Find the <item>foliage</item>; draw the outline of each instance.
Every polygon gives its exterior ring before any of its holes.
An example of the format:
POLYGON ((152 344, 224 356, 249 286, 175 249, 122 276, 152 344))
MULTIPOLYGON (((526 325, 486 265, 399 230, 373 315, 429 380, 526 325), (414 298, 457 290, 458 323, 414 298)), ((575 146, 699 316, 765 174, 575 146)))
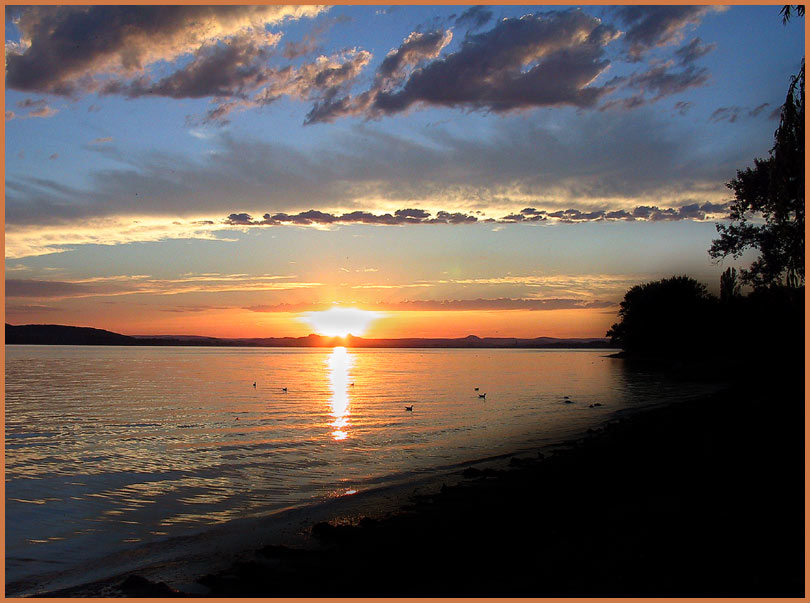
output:
POLYGON ((686 276, 677 276, 658 281, 634 286, 626 293, 619 310, 620 322, 612 326, 607 333, 612 343, 620 345, 625 352, 636 355, 659 356, 681 355, 688 350, 692 353, 703 350, 694 344, 711 333, 717 300, 711 296, 704 285, 686 276))
POLYGON ((804 17, 805 9, 805 5, 783 5, 782 9, 781 9, 779 14, 783 17, 783 25, 789 23, 793 13, 800 17, 804 17))
POLYGON ((740 285, 737 279, 737 272, 735 268, 731 267, 722 272, 720 283, 720 298, 723 303, 737 297, 740 295, 740 285))
POLYGON ((726 184, 734 193, 735 198, 730 207, 730 225, 716 225, 721 237, 713 241, 709 254, 717 260, 730 255, 738 259, 747 248, 759 249, 760 255, 747 270, 741 270, 741 281, 757 288, 782 284, 792 287, 803 286, 805 278, 804 252, 805 209, 804 186, 805 181, 804 126, 804 60, 799 73, 792 78, 785 103, 782 108, 779 126, 775 133, 775 143, 768 159, 754 159, 754 168, 737 171, 737 178, 726 184), (765 223, 754 223, 755 216, 765 223))

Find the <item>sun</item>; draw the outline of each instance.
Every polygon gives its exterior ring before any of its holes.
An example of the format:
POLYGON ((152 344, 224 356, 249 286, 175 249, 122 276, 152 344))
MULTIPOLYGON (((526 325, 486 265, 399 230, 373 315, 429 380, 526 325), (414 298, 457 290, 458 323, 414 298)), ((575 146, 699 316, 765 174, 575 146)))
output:
POLYGON ((311 325, 319 335, 345 337, 350 334, 356 336, 360 336, 364 334, 372 322, 385 315, 383 313, 352 308, 335 307, 325 311, 303 313, 298 319, 311 325))

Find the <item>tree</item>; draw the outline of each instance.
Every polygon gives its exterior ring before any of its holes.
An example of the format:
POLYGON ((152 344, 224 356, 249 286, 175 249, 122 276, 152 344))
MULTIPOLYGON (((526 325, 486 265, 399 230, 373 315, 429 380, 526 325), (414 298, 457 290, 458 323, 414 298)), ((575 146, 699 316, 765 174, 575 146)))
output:
POLYGON ((632 355, 655 356, 678 356, 708 353, 712 345, 707 345, 712 339, 716 301, 708 292, 704 285, 686 276, 677 276, 658 281, 634 286, 626 293, 619 310, 620 322, 612 326, 606 334, 614 344, 619 344, 625 352, 632 355))
POLYGON ((783 7, 780 11, 780 15, 782 15, 783 19, 783 24, 787 24, 789 23, 793 13, 800 17, 804 17, 805 9, 805 5, 783 5, 783 7))
POLYGON ((740 294, 740 286, 737 280, 737 270, 731 266, 722 273, 720 281, 720 300, 723 302, 727 302, 739 296, 740 294))
MULTIPOLYGON (((735 197, 730 209, 731 224, 715 226, 721 237, 714 240, 709 251, 711 257, 718 260, 730 256, 738 259, 746 249, 758 249, 760 254, 750 267, 740 271, 740 280, 757 288, 782 284, 793 288, 803 286, 805 281, 804 242, 805 217, 804 90, 805 67, 803 59, 800 72, 792 77, 785 103, 782 107, 779 126, 775 133, 775 140, 768 159, 754 159, 754 169, 737 170, 737 178, 727 183, 735 197)), ((804 16, 804 7, 787 5, 782 9, 783 21, 788 22, 793 11, 800 16, 804 16)))

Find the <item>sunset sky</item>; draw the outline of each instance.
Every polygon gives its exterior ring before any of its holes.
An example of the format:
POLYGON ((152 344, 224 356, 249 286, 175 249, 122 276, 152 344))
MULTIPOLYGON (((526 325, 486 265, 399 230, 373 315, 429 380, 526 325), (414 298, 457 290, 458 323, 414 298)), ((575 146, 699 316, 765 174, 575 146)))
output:
POLYGON ((724 183, 771 148, 779 109, 804 54, 804 19, 782 25, 778 6, 583 7, 554 6, 102 7, 43 6, 6 8, 5 182, 6 322, 86 325, 127 334, 187 334, 242 337, 303 336, 313 331, 304 314, 340 305, 379 312, 366 337, 445 336, 604 337, 629 286, 677 274, 688 274, 717 291, 720 273, 735 262, 714 265, 706 253, 731 196, 724 183))

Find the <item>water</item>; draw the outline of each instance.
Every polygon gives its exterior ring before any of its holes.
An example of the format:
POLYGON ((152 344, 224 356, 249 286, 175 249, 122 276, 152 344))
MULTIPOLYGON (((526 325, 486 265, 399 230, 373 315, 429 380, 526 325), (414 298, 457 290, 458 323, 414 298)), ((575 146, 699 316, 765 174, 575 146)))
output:
POLYGON ((666 382, 648 373, 632 372, 605 350, 378 350, 247 348, 31 346, 6 346, 6 583, 85 564, 126 549, 199 532, 237 518, 254 517, 407 480, 481 458, 512 452, 579 434, 619 410, 699 393, 704 386, 666 382))

